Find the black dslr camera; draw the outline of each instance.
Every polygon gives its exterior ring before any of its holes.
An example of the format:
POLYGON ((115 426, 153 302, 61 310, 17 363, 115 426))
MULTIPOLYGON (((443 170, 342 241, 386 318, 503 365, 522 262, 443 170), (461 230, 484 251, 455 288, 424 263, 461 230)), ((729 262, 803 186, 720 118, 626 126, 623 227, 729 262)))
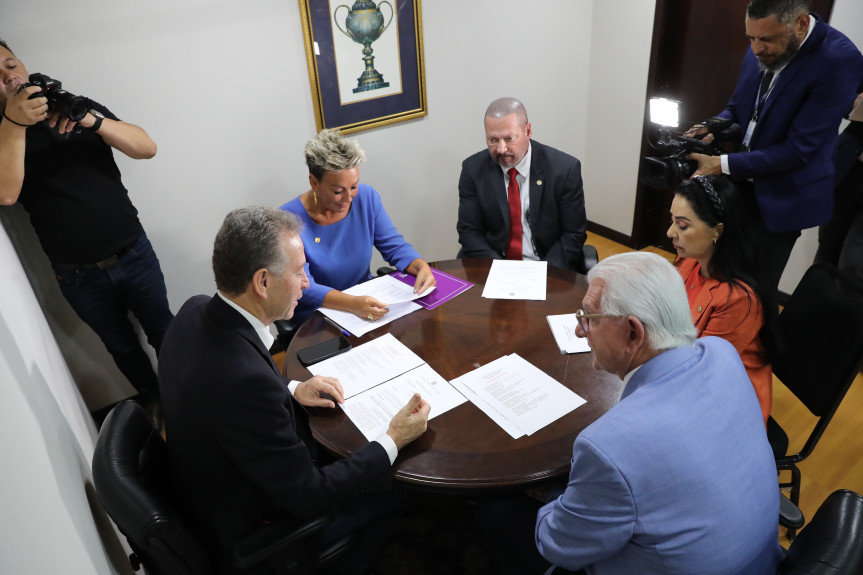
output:
POLYGON ((58 112, 60 116, 68 117, 72 122, 80 122, 88 112, 91 106, 88 98, 74 95, 62 89, 62 82, 43 74, 36 73, 29 75, 29 82, 21 85, 18 92, 30 86, 39 86, 42 90, 31 95, 29 99, 41 97, 46 97, 48 101, 49 112, 58 112))
POLYGON ((698 164, 696 160, 687 160, 686 156, 691 153, 699 153, 709 155, 719 155, 722 151, 719 144, 740 138, 740 126, 724 118, 712 118, 700 124, 708 129, 708 133, 715 134, 713 143, 707 143, 701 140, 706 134, 694 138, 674 134, 666 127, 657 125, 652 128, 653 136, 651 146, 665 156, 659 157, 642 157, 640 168, 640 181, 648 186, 657 189, 671 188, 681 181, 690 177, 697 170, 698 164))

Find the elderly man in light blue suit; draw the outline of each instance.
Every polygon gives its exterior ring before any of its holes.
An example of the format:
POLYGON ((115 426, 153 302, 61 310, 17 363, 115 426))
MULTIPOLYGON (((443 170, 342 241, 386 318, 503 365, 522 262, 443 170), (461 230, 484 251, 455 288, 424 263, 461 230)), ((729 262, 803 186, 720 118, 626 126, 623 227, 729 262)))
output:
POLYGON ((724 340, 707 336, 696 341, 683 286, 669 262, 653 254, 632 253, 609 257, 591 270, 577 333, 591 343, 595 368, 619 375, 626 383, 620 403, 587 428, 574 441, 571 473, 564 494, 538 510, 535 537, 539 553, 555 566, 595 574, 774 574, 782 554, 776 538, 779 500, 775 465, 756 397, 736 350, 724 340))

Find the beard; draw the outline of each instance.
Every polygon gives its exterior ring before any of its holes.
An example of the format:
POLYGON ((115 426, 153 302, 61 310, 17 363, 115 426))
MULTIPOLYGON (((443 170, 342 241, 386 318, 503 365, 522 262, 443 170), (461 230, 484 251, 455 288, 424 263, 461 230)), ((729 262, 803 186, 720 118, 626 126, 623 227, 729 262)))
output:
POLYGON ((784 52, 776 58, 773 62, 767 63, 761 62, 759 59, 759 67, 764 72, 771 72, 776 73, 787 65, 797 54, 801 45, 801 42, 794 33, 789 36, 789 42, 784 52))

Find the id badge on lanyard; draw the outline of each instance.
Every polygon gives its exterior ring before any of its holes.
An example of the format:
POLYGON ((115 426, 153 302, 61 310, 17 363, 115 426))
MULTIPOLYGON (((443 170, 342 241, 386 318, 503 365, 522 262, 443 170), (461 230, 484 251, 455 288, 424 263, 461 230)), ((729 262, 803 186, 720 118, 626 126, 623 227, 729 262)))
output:
POLYGON ((742 141, 742 146, 745 151, 749 150, 750 142, 758 121, 760 112, 769 96, 772 89, 775 76, 772 72, 767 72, 762 82, 757 95, 755 109, 752 117, 748 125, 742 141))
POLYGON ((757 122, 754 116, 750 121, 748 125, 744 136, 742 142, 743 147, 748 150, 750 141, 756 126, 757 122))

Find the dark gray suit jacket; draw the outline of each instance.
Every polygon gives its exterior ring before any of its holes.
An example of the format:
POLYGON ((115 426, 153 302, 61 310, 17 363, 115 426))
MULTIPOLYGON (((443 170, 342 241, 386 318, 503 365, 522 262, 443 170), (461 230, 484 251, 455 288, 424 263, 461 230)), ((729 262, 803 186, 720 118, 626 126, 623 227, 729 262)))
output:
MULTIPOLYGON (((536 253, 541 259, 559 267, 576 270, 582 267, 582 251, 586 236, 586 220, 580 162, 574 157, 531 139, 530 200, 528 218, 536 253)), ((464 160, 459 183, 459 214, 457 228, 462 248, 458 257, 504 258, 509 237, 510 219, 504 180, 500 167, 492 158, 488 150, 484 150, 464 160)))
POLYGON ((310 516, 354 497, 360 491, 377 483, 392 468, 385 450, 377 441, 367 444, 349 457, 322 467, 316 463, 316 446, 309 431, 306 412, 292 397, 270 354, 248 321, 219 297, 200 296, 188 299, 171 324, 160 351, 159 374, 172 483, 189 520, 205 534, 205 543, 219 568, 218 573, 230 572, 228 556, 238 540, 256 530, 265 521, 279 515, 310 516))

